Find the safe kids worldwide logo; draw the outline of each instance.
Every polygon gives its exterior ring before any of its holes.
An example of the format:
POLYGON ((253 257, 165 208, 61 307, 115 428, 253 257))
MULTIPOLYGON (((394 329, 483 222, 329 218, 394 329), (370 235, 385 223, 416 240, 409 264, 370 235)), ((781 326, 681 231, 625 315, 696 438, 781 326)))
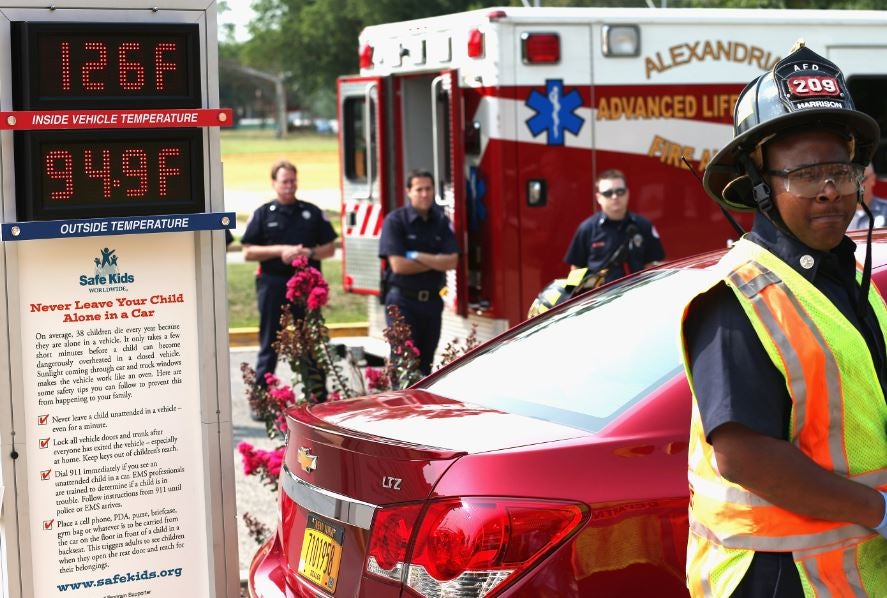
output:
POLYGON ((92 275, 81 274, 79 278, 80 286, 87 287, 89 292, 100 292, 123 291, 129 290, 123 285, 134 283, 135 279, 134 275, 124 272, 120 272, 116 250, 105 247, 100 250, 99 256, 94 258, 94 269, 92 275))

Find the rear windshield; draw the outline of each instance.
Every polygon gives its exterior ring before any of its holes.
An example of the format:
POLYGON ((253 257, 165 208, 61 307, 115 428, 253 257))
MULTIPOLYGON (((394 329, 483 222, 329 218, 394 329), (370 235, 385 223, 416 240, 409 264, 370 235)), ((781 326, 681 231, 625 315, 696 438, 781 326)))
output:
POLYGON ((707 273, 699 270, 664 270, 647 272, 594 294, 552 317, 541 317, 530 327, 499 340, 423 386, 437 395, 595 432, 683 370, 679 343, 679 325, 683 307, 707 273))

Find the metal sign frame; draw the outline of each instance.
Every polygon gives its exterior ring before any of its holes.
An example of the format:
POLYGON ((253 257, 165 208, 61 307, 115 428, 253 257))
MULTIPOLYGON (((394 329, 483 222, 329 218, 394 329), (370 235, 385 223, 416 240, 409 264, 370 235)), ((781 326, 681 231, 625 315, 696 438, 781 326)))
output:
MULTIPOLYGON (((196 275, 197 343, 199 362, 200 443, 203 448, 203 484, 206 503, 200 509, 205 513, 211 596, 231 596, 239 594, 239 579, 233 463, 233 441, 230 393, 224 235, 220 229, 230 225, 201 225, 186 233, 193 237, 196 275)), ((29 536, 28 487, 35 482, 28 477, 29 447, 23 445, 25 424, 22 401, 23 383, 27 373, 23 372, 20 309, 16 286, 19 275, 19 243, 0 243, 0 277, 7 282, 0 292, 0 329, 9 330, 7 339, 0 339, 0 478, 4 488, 0 526, 0 592, 4 596, 34 596, 33 580, 46 566, 32 558, 32 541, 29 536)), ((219 108, 216 2, 208 0, 156 0, 150 4, 121 6, 119 0, 72 1, 59 0, 49 7, 43 1, 17 0, 14 6, 3 6, 0 0, 0 48, 9 48, 11 21, 139 23, 194 23, 199 24, 201 109, 219 108)), ((201 129, 204 148, 203 187, 205 195, 205 212, 222 212, 224 208, 218 127, 201 129)), ((12 130, 1 130, 0 141, 0 219, 7 224, 17 222, 12 130)), ((0 54, 0 111, 13 111, 12 69, 10 52, 0 54)))

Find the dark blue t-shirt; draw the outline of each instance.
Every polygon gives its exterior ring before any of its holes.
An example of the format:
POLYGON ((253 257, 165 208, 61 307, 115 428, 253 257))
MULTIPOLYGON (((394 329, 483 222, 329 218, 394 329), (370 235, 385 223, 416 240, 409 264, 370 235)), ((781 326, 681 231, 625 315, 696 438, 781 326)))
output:
MULTIPOLYGON (((450 254, 459 253, 458 244, 448 219, 440 207, 432 206, 427 219, 423 219, 411 205, 408 204, 389 213, 384 220, 379 243, 379 257, 384 259, 390 256, 405 256, 408 251, 414 251, 433 254, 450 254)), ((412 275, 399 275, 389 270, 387 282, 392 285, 411 290, 428 290, 436 292, 445 286, 445 272, 432 270, 412 275)))
POLYGON ((588 267, 590 272, 597 272, 604 267, 609 266, 604 282, 610 282, 631 273, 642 270, 646 264, 663 260, 665 253, 657 232, 648 219, 628 211, 624 219, 618 221, 610 219, 602 212, 593 215, 582 222, 577 229, 564 259, 566 263, 579 268, 588 267), (631 226, 636 229, 628 245, 627 255, 610 264, 613 255, 626 243, 627 231, 631 226))
MULTIPOLYGON (((309 247, 324 245, 336 239, 337 235, 321 210, 313 204, 299 200, 292 204, 281 204, 276 199, 257 208, 251 218, 241 239, 242 244, 263 246, 281 244, 295 245, 300 244, 309 247)), ((260 261, 262 273, 291 277, 295 269, 278 258, 260 261)), ((310 265, 320 270, 320 260, 309 260, 310 265)))

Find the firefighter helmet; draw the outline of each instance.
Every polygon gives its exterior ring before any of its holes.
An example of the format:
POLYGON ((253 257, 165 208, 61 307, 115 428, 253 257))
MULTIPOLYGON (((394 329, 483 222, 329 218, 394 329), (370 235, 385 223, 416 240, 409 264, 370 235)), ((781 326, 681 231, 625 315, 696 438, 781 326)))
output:
POLYGON ((528 312, 528 319, 537 316, 566 301, 582 291, 593 288, 599 284, 603 277, 588 276, 588 267, 572 269, 566 278, 556 279, 550 283, 537 295, 528 312))
POLYGON ((800 46, 776 64, 773 69, 750 82, 740 94, 734 110, 734 139, 718 152, 706 167, 703 182, 706 192, 724 207, 741 211, 753 210, 757 207, 753 197, 752 182, 743 163, 748 164, 742 154, 755 161, 758 168, 762 167, 759 148, 777 134, 797 127, 812 126, 834 130, 848 139, 852 162, 864 165, 870 161, 878 142, 880 134, 878 124, 869 115, 856 110, 842 73, 836 65, 806 47, 800 41, 800 46))

